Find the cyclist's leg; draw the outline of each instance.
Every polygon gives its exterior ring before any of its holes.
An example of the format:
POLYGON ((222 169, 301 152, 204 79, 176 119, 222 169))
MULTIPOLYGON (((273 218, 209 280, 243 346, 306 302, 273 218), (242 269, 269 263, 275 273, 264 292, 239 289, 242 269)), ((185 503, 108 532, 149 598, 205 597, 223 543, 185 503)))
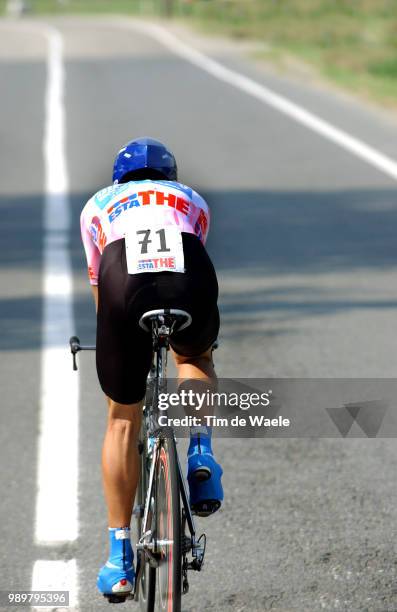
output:
MULTIPOLYGON (((192 315, 192 325, 171 337, 171 343, 178 372, 179 390, 194 391, 200 393, 217 389, 217 380, 212 359, 212 347, 218 336, 219 328, 219 312, 217 307, 218 287, 215 272, 211 262, 199 242, 185 236, 184 242, 186 271, 184 291, 180 291, 179 302, 175 300, 174 307, 184 309, 192 315)), ((212 405, 202 407, 199 415, 193 407, 185 413, 202 417, 201 426, 190 428, 190 443, 188 451, 188 479, 190 494, 190 504, 197 514, 207 516, 218 509, 223 499, 223 491, 221 483, 222 469, 214 458, 211 442, 212 430, 204 417, 213 415, 212 405)))
POLYGON ((130 592, 133 588, 134 579, 133 554, 130 538, 130 524, 133 504, 139 473, 138 439, 141 420, 142 402, 127 404, 119 404, 108 397, 108 419, 102 453, 102 464, 103 484, 108 511, 109 553, 107 562, 101 569, 98 575, 97 585, 101 592, 108 595, 112 593, 121 594, 130 592))
MULTIPOLYGON (((222 468, 216 461, 214 457, 211 442, 212 428, 205 425, 190 428, 190 442, 188 452, 188 479, 190 494, 190 503, 193 509, 201 516, 207 516, 218 510, 223 499, 223 490, 221 482, 222 468)), ((209 349, 195 357, 188 357, 180 355, 173 351, 174 358, 178 372, 178 379, 180 388, 187 384, 187 388, 192 388, 202 392, 207 389, 216 389, 216 377, 212 355, 212 349, 209 349)), ((205 414, 209 416, 213 414, 213 407, 206 407, 205 414)))
POLYGON ((209 349, 199 355, 194 357, 188 357, 177 354, 174 350, 172 351, 178 374, 178 380, 181 381, 189 379, 197 379, 206 380, 209 382, 216 381, 216 375, 213 362, 212 349, 209 349))
POLYGON ((143 402, 126 405, 108 399, 108 418, 102 453, 102 465, 103 483, 108 512, 108 527, 128 527, 130 523, 134 498, 139 475, 139 464, 138 439, 140 428, 143 402))

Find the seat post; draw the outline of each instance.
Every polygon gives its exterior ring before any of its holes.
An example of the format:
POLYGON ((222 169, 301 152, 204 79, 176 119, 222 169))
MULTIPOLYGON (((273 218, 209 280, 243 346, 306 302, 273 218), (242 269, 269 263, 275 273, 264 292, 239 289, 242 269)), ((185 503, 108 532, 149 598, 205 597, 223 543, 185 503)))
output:
POLYGON ((169 344, 169 339, 172 332, 172 328, 165 323, 163 315, 157 315, 156 317, 151 319, 152 327, 152 335, 154 350, 164 347, 168 350, 169 344))

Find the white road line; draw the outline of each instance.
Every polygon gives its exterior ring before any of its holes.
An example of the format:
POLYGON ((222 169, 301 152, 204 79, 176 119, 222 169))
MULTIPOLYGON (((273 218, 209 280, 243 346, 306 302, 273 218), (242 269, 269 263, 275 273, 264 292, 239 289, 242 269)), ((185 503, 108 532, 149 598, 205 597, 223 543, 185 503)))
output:
POLYGON ((68 606, 62 606, 61 602, 57 605, 45 607, 41 606, 32 606, 33 609, 42 611, 55 610, 58 612, 65 609, 71 612, 71 609, 76 609, 77 603, 77 566, 75 560, 65 561, 55 561, 37 560, 34 566, 33 575, 33 585, 32 589, 46 591, 67 591, 69 595, 69 599, 68 606))
POLYGON ((59 543, 76 540, 78 533, 78 378, 71 368, 70 356, 67 347, 68 339, 74 332, 72 305, 72 275, 68 244, 70 216, 65 146, 65 117, 63 99, 64 94, 63 44, 61 35, 55 30, 48 28, 48 75, 46 97, 46 121, 44 141, 44 151, 46 178, 45 216, 44 221, 45 238, 44 251, 44 298, 40 433, 38 465, 38 492, 36 512, 36 539, 38 543, 59 543))
MULTIPOLYGON (((44 249, 44 278, 43 283, 44 305, 43 318, 40 422, 37 481, 38 489, 37 495, 35 536, 37 544, 56 545, 73 541, 78 537, 78 378, 72 370, 67 343, 74 330, 72 303, 72 273, 68 245, 70 222, 70 209, 68 195, 68 179, 66 163, 65 135, 63 43, 60 33, 48 26, 43 30, 48 42, 47 69, 47 84, 45 102, 45 130, 43 150, 45 165, 44 249)), ((69 590, 75 606, 77 602, 77 562, 73 559, 68 561, 46 560, 37 561, 34 566, 32 580, 32 590, 69 590)))
POLYGON ((185 43, 181 41, 173 34, 164 28, 156 24, 125 21, 127 22, 113 22, 120 28, 126 28, 143 32, 155 39, 176 54, 220 80, 243 91, 315 132, 365 161, 393 179, 397 180, 397 162, 359 139, 338 128, 285 97, 278 94, 250 78, 238 72, 228 68, 185 43))

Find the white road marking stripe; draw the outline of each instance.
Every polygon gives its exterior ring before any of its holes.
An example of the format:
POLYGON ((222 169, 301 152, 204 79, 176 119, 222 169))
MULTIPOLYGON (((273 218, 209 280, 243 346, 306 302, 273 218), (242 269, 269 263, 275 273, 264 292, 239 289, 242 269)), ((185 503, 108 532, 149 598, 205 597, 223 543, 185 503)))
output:
MULTIPOLYGON (((44 298, 42 344, 40 423, 38 458, 35 538, 38 544, 56 545, 76 540, 78 534, 78 400, 79 384, 77 374, 72 371, 67 341, 74 331, 72 304, 72 273, 68 245, 68 236, 70 225, 70 209, 68 197, 68 179, 66 162, 65 133, 63 43, 60 33, 51 27, 40 30, 45 34, 48 43, 47 60, 47 84, 45 102, 45 130, 43 151, 45 163, 44 254, 43 290, 44 298)), ((67 561, 53 560, 38 560, 34 565, 32 579, 32 590, 68 590, 70 595, 68 611, 77 605, 78 573, 76 559, 67 561)), ((47 609, 63 610, 62 605, 47 609)))
POLYGON ((48 45, 46 107, 46 121, 44 141, 44 151, 46 178, 45 185, 46 190, 44 227, 45 231, 44 258, 44 301, 40 431, 38 465, 38 491, 36 513, 36 539, 38 543, 56 544, 75 540, 78 535, 78 378, 72 370, 67 343, 74 330, 72 306, 72 275, 70 257, 68 251, 68 235, 70 224, 70 212, 68 196, 68 182, 65 147, 65 117, 63 100, 64 94, 63 42, 60 33, 52 28, 47 28, 48 45))
POLYGON ((157 24, 133 22, 116 22, 117 27, 132 29, 143 32, 155 39, 176 54, 220 80, 247 93, 288 116, 292 119, 357 156, 395 180, 397 180, 397 162, 359 139, 352 136, 285 97, 276 93, 270 89, 238 72, 228 68, 185 43, 179 40, 176 36, 157 24))
POLYGON ((62 606, 62 604, 47 607, 39 606, 32 606, 33 609, 42 611, 55 610, 58 612, 65 609, 69 612, 77 606, 77 566, 75 560, 65 561, 55 561, 39 560, 35 562, 33 571, 32 590, 47 591, 69 591, 69 606, 62 606))

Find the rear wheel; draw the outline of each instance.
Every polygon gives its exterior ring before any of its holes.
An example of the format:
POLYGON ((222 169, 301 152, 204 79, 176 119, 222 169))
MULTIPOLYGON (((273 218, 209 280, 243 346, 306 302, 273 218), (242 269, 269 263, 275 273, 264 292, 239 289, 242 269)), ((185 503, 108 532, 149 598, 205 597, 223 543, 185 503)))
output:
POLYGON ((182 563, 181 538, 181 518, 179 480, 175 440, 173 434, 167 432, 162 438, 156 467, 155 480, 155 517, 158 566, 156 570, 156 609, 160 612, 181 612, 181 567, 182 563))
MULTIPOLYGON (((137 555, 138 559, 137 568, 139 567, 139 572, 136 578, 138 581, 138 599, 141 612, 154 612, 155 600, 155 591, 156 571, 155 567, 151 567, 148 559, 143 550, 139 550, 137 555)), ((140 445, 141 463, 141 468, 140 481, 138 485, 136 502, 138 507, 142 512, 138 516, 138 540, 141 536, 143 519, 142 514, 145 503, 148 486, 150 469, 150 463, 147 451, 147 436, 142 432, 140 445)), ((149 527, 153 527, 153 518, 154 498, 151 501, 151 509, 149 513, 149 527)))

